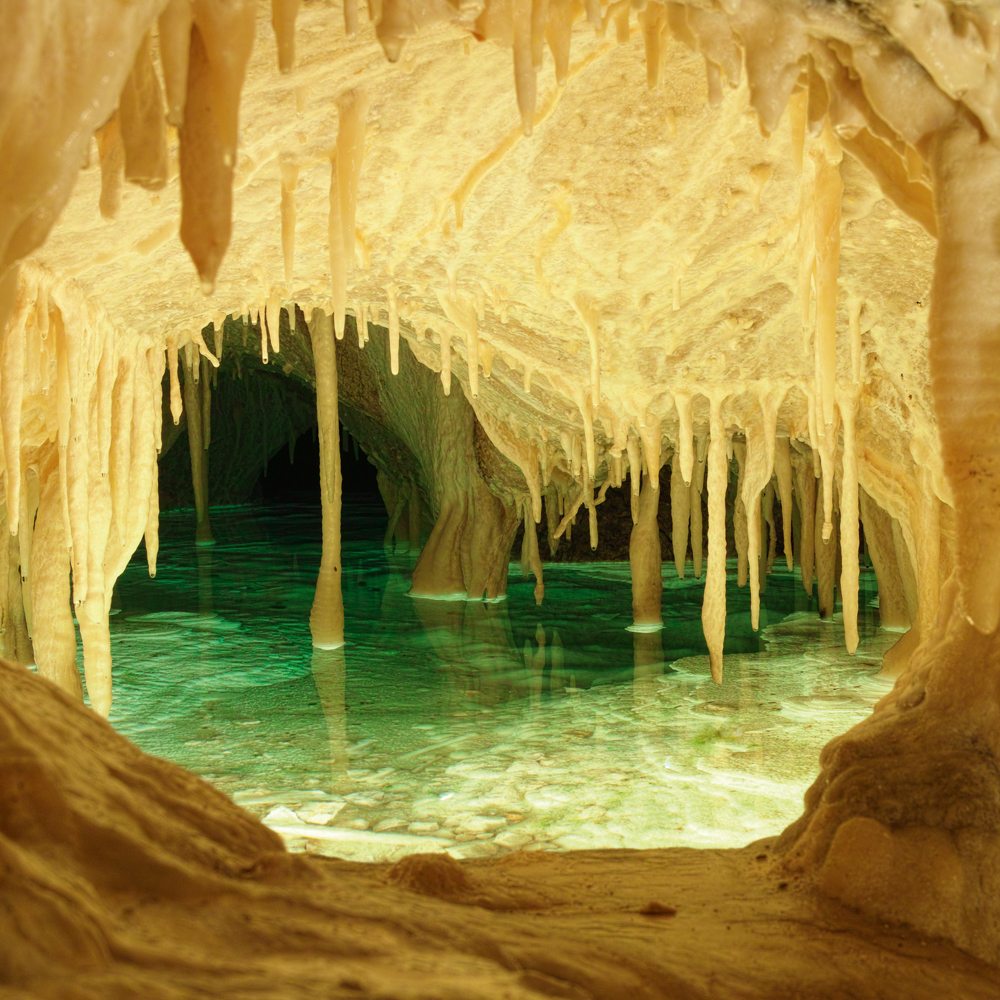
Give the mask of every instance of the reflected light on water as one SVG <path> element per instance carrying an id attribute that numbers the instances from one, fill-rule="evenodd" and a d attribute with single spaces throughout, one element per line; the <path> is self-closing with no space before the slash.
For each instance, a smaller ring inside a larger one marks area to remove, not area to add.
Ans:
<path id="1" fill-rule="evenodd" d="M 627 564 L 547 565 L 545 604 L 535 608 L 532 581 L 512 565 L 509 600 L 498 603 L 410 599 L 405 569 L 382 552 L 380 528 L 362 509 L 345 508 L 344 578 L 348 644 L 337 650 L 312 650 L 307 616 L 319 557 L 316 511 L 244 507 L 214 510 L 215 548 L 193 547 L 188 513 L 163 515 L 159 577 L 147 580 L 140 554 L 121 581 L 112 637 L 117 679 L 112 722 L 141 747 L 200 773 L 283 835 L 291 846 L 359 860 L 387 860 L 420 850 L 444 850 L 463 858 L 520 849 L 693 846 L 737 846 L 778 831 L 797 816 L 823 744 L 867 715 L 890 684 L 877 676 L 881 654 L 897 636 L 876 630 L 869 605 L 875 593 L 873 577 L 863 578 L 861 647 L 854 658 L 843 653 L 840 621 L 820 622 L 798 582 L 782 568 L 767 579 L 759 636 L 749 629 L 748 594 L 731 583 L 725 683 L 712 684 L 700 630 L 701 581 L 679 581 L 665 564 L 663 629 L 627 632 L 631 611 Z"/>

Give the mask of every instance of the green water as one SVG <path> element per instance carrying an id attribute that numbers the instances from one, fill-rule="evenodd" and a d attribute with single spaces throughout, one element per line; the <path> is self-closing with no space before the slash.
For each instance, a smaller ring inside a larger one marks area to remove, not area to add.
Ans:
<path id="1" fill-rule="evenodd" d="M 798 814 L 822 744 L 865 716 L 889 685 L 876 677 L 880 655 L 895 637 L 876 629 L 873 619 L 874 578 L 863 576 L 861 646 L 854 658 L 842 653 L 840 621 L 819 622 L 799 584 L 782 567 L 767 579 L 759 636 L 749 629 L 748 593 L 730 581 L 725 683 L 711 683 L 700 626 L 701 582 L 676 579 L 672 566 L 664 566 L 664 630 L 652 635 L 631 634 L 628 566 L 606 563 L 546 566 L 545 605 L 535 608 L 532 582 L 512 563 L 508 600 L 500 603 L 418 601 L 407 596 L 409 561 L 383 553 L 381 520 L 357 504 L 345 507 L 344 576 L 347 645 L 333 653 L 312 651 L 307 622 L 319 553 L 319 512 L 308 508 L 247 506 L 214 510 L 215 547 L 195 549 L 190 511 L 163 515 L 158 576 L 149 580 L 141 552 L 121 578 L 112 630 L 116 685 L 112 723 L 141 747 L 201 774 L 282 833 L 290 845 L 356 859 L 387 859 L 418 850 L 445 849 L 457 856 L 483 856 L 511 849 L 738 845 L 779 830 Z"/>

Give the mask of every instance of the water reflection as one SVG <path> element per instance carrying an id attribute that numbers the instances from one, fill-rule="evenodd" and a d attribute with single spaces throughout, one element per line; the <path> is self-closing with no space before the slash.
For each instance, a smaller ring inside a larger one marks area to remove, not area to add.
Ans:
<path id="1" fill-rule="evenodd" d="M 348 626 L 345 648 L 313 651 L 306 621 L 318 559 L 318 519 L 311 513 L 235 508 L 213 514 L 217 543 L 213 549 L 191 547 L 186 517 L 163 520 L 159 578 L 150 583 L 139 564 L 129 568 L 119 588 L 122 608 L 113 629 L 117 689 L 112 721 L 140 745 L 204 774 L 299 845 L 360 859 L 394 857 L 413 850 L 442 848 L 464 857 L 529 847 L 736 845 L 778 829 L 796 815 L 823 743 L 864 716 L 887 685 L 874 678 L 882 649 L 896 637 L 875 632 L 870 612 L 862 617 L 862 650 L 855 659 L 842 654 L 839 625 L 796 613 L 808 600 L 784 570 L 773 575 L 763 599 L 771 624 L 763 640 L 749 629 L 746 592 L 731 587 L 726 681 L 720 688 L 709 680 L 699 619 L 701 584 L 665 573 L 664 629 L 631 634 L 628 567 L 603 564 L 549 567 L 544 606 L 534 606 L 532 579 L 513 573 L 507 602 L 416 600 L 407 595 L 409 559 L 386 560 L 379 527 L 365 534 L 359 511 L 344 517 L 356 530 L 344 543 L 344 589 Z"/>

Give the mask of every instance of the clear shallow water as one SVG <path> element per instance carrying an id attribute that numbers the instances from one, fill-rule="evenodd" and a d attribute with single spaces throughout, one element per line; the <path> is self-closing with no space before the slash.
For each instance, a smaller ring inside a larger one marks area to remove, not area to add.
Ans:
<path id="1" fill-rule="evenodd" d="M 876 676 L 881 655 L 896 637 L 875 629 L 869 604 L 876 591 L 872 575 L 863 576 L 861 646 L 855 658 L 843 653 L 841 622 L 819 622 L 798 582 L 782 568 L 767 579 L 759 636 L 749 630 L 748 593 L 730 581 L 726 676 L 723 686 L 711 683 L 700 626 L 701 581 L 678 580 L 665 564 L 664 631 L 652 634 L 631 634 L 628 565 L 602 563 L 546 566 L 546 603 L 535 608 L 532 583 L 513 563 L 507 602 L 428 602 L 407 597 L 409 560 L 386 558 L 380 543 L 385 520 L 356 505 L 345 508 L 344 574 L 347 644 L 341 651 L 312 651 L 307 622 L 319 552 L 319 512 L 305 508 L 238 507 L 213 510 L 215 547 L 195 549 L 190 511 L 163 515 L 158 577 L 149 581 L 141 552 L 118 584 L 120 610 L 111 623 L 116 688 L 111 722 L 141 747 L 201 774 L 284 835 L 290 845 L 360 860 L 395 858 L 418 850 L 445 849 L 457 856 L 482 856 L 519 848 L 737 846 L 779 830 L 798 815 L 822 745 L 865 716 L 890 684 Z"/>

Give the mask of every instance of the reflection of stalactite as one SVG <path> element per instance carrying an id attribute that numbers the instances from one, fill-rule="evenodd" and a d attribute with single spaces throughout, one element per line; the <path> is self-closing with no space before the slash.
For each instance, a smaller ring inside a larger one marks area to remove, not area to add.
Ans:
<path id="1" fill-rule="evenodd" d="M 346 660 L 344 648 L 322 649 L 313 647 L 311 663 L 312 675 L 320 702 L 328 731 L 330 777 L 335 781 L 346 775 L 349 762 L 346 702 Z"/>
<path id="2" fill-rule="evenodd" d="M 651 632 L 633 632 L 633 654 L 634 662 L 633 685 L 633 699 L 636 706 L 646 706 L 655 707 L 657 703 L 657 680 L 662 676 L 664 668 L 662 641 L 662 631 L 658 630 Z"/>

